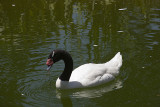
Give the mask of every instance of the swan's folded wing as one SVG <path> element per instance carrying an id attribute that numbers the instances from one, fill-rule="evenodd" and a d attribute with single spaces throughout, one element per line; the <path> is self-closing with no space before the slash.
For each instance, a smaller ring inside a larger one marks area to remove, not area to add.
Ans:
<path id="1" fill-rule="evenodd" d="M 103 74 L 105 75 L 98 76 L 93 80 L 89 82 L 87 82 L 85 83 L 84 81 L 83 85 L 86 86 L 90 86 L 88 87 L 92 86 L 95 86 L 100 85 L 111 81 L 116 78 L 112 75 L 110 74 Z M 90 80 L 85 80 L 88 81 Z"/>
<path id="2" fill-rule="evenodd" d="M 83 87 L 87 87 L 99 85 L 110 81 L 114 79 L 115 77 L 111 74 L 110 74 L 107 72 L 108 70 L 104 64 L 86 64 L 84 65 L 83 65 L 75 69 L 72 73 L 70 80 L 70 82 L 76 81 L 81 83 Z"/>
<path id="3" fill-rule="evenodd" d="M 86 79 L 90 79 L 91 81 L 97 77 L 97 76 L 102 75 L 106 73 L 106 69 L 104 65 L 105 64 L 95 64 L 89 63 L 91 64 L 86 64 L 82 65 L 74 70 L 71 75 L 70 80 L 71 81 L 80 81 L 78 82 L 83 81 Z"/>

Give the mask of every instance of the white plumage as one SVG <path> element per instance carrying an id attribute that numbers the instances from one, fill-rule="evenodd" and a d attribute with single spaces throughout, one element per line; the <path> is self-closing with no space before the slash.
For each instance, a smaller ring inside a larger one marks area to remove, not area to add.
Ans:
<path id="1" fill-rule="evenodd" d="M 69 81 L 62 81 L 58 78 L 56 82 L 56 87 L 62 89 L 68 89 L 77 88 L 90 87 L 100 85 L 108 82 L 114 79 L 119 74 L 119 70 L 122 65 L 122 56 L 119 51 L 111 60 L 105 63 L 101 64 L 97 64 L 91 63 L 85 64 L 80 66 L 74 70 L 73 70 L 70 78 Z"/>

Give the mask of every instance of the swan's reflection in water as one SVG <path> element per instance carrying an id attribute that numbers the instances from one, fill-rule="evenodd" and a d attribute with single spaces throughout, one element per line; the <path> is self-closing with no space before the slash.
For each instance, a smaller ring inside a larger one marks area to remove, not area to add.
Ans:
<path id="1" fill-rule="evenodd" d="M 61 102 L 63 105 L 63 107 L 72 107 L 72 102 L 69 96 L 67 97 L 60 97 Z"/>
<path id="2" fill-rule="evenodd" d="M 103 85 L 96 87 L 87 88 L 83 89 L 79 89 L 63 90 L 57 90 L 56 93 L 57 99 L 58 97 L 61 101 L 64 107 L 67 106 L 73 107 L 72 106 L 72 102 L 70 98 L 91 98 L 100 97 L 104 94 L 108 92 L 113 91 L 113 90 L 122 88 L 122 80 L 118 79 L 112 82 L 108 83 L 107 83 Z"/>
<path id="3" fill-rule="evenodd" d="M 101 97 L 103 94 L 113 90 L 118 89 L 122 87 L 122 81 L 118 80 L 115 80 L 117 81 L 108 84 L 104 84 L 103 86 L 94 87 L 78 91 L 73 93 L 72 96 L 78 98 L 84 98 L 85 97 L 90 98 Z"/>

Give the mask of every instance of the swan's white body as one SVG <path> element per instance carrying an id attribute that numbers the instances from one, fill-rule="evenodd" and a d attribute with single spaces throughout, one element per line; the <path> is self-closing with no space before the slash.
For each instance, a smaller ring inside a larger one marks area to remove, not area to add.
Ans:
<path id="1" fill-rule="evenodd" d="M 119 70 L 122 65 L 122 57 L 119 51 L 111 60 L 105 63 L 101 64 L 96 64 L 92 63 L 86 64 L 80 66 L 74 70 L 73 70 L 69 81 L 62 81 L 58 78 L 56 82 L 56 87 L 62 89 L 66 89 L 79 88 L 95 86 L 106 83 L 116 78 L 114 77 L 117 76 L 119 74 Z"/>

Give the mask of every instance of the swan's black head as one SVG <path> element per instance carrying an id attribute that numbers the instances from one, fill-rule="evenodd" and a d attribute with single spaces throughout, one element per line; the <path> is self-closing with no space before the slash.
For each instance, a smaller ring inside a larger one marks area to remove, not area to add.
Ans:
<path id="1" fill-rule="evenodd" d="M 59 61 L 60 60 L 64 59 L 67 53 L 66 51 L 62 50 L 54 50 L 49 54 L 46 64 L 48 66 L 47 70 L 49 70 L 53 64 Z"/>
<path id="2" fill-rule="evenodd" d="M 46 65 L 50 66 L 54 65 L 52 64 L 58 62 L 61 58 L 60 54 L 58 54 L 58 52 L 54 50 L 49 54 L 48 59 L 46 63 Z"/>

